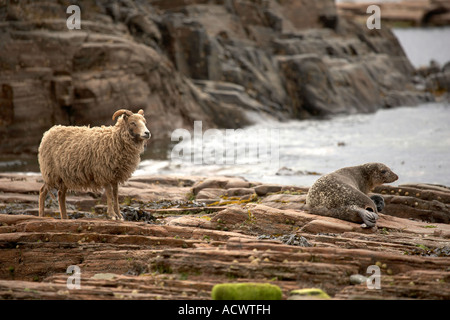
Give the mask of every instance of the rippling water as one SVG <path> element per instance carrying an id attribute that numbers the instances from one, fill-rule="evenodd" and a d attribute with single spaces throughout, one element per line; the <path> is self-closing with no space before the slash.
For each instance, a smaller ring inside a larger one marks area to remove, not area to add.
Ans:
<path id="1" fill-rule="evenodd" d="M 189 161 L 176 164 L 169 160 L 144 160 L 136 174 L 215 175 L 239 175 L 253 181 L 258 181 L 309 186 L 322 174 L 330 172 L 342 167 L 362 164 L 368 162 L 382 162 L 392 168 L 400 177 L 394 185 L 410 182 L 432 183 L 450 185 L 450 106 L 437 103 L 411 107 L 381 110 L 374 114 L 342 116 L 327 120 L 292 121 L 287 123 L 266 123 L 253 126 L 247 129 L 249 140 L 256 141 L 267 138 L 261 135 L 261 129 L 278 130 L 279 162 L 277 167 L 268 161 L 264 162 L 255 157 L 252 164 L 236 165 L 223 165 L 211 164 L 196 165 Z"/>

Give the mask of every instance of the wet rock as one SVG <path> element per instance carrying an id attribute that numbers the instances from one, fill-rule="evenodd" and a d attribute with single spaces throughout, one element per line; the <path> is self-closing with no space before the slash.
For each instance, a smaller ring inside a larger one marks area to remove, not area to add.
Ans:
<path id="1" fill-rule="evenodd" d="M 268 193 L 272 193 L 281 191 L 282 187 L 283 186 L 277 185 L 273 185 L 263 184 L 255 187 L 255 192 L 260 196 L 264 196 L 268 194 Z"/>
<path id="2" fill-rule="evenodd" d="M 283 176 L 302 175 L 323 175 L 319 173 L 314 171 L 300 170 L 294 170 L 290 168 L 286 167 L 281 167 L 276 173 L 276 175 Z"/>
<path id="3" fill-rule="evenodd" d="M 306 200 L 306 195 L 284 194 L 272 194 L 265 197 L 259 202 L 262 204 L 275 208 L 296 209 L 300 210 L 304 209 Z"/>
<path id="4" fill-rule="evenodd" d="M 309 188 L 310 187 L 300 186 L 283 186 L 281 192 L 288 194 L 305 194 L 308 192 Z"/>
<path id="5" fill-rule="evenodd" d="M 206 199 L 218 199 L 225 194 L 226 194 L 226 190 L 219 188 L 204 188 L 199 191 L 196 196 L 196 199 L 200 201 Z"/>
<path id="6" fill-rule="evenodd" d="M 330 232 L 335 233 L 339 233 L 355 231 L 356 226 L 353 224 L 336 223 L 333 221 L 327 221 L 319 219 L 311 221 L 302 227 L 301 231 L 306 232 L 315 233 Z"/>
<path id="7" fill-rule="evenodd" d="M 450 189 L 446 187 L 426 184 L 419 184 L 413 185 L 399 185 L 398 187 L 388 186 L 382 186 L 378 187 L 374 190 L 382 195 L 386 203 L 386 206 L 383 212 L 384 214 L 406 218 L 410 218 L 428 222 L 434 222 L 449 223 L 450 219 Z"/>
<path id="8" fill-rule="evenodd" d="M 250 185 L 250 183 L 242 178 L 216 177 L 208 178 L 202 181 L 201 180 L 194 184 L 192 188 L 192 192 L 196 195 L 202 190 L 206 188 L 224 189 L 237 188 L 248 188 Z"/>
<path id="9" fill-rule="evenodd" d="M 231 188 L 227 189 L 227 196 L 231 197 L 236 196 L 243 196 L 252 195 L 255 193 L 255 189 L 253 188 Z"/>
<path id="10" fill-rule="evenodd" d="M 429 75 L 426 79 L 425 85 L 427 90 L 438 93 L 449 92 L 450 90 L 450 70 L 447 70 Z"/>
<path id="11" fill-rule="evenodd" d="M 349 279 L 350 283 L 354 285 L 357 284 L 362 284 L 366 283 L 367 279 L 368 278 L 364 276 L 359 274 L 354 274 L 349 277 Z"/>

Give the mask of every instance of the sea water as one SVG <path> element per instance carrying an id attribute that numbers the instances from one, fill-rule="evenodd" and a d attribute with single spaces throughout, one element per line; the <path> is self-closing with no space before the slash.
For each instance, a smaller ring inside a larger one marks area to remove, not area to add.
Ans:
<path id="1" fill-rule="evenodd" d="M 173 162 L 169 156 L 167 160 L 144 160 L 135 174 L 190 175 L 210 176 L 235 175 L 254 181 L 304 186 L 309 186 L 321 175 L 343 167 L 357 165 L 369 162 L 381 162 L 389 166 L 400 178 L 393 185 L 408 183 L 430 183 L 450 186 L 450 106 L 442 103 L 431 103 L 413 107 L 404 107 L 380 110 L 373 114 L 360 114 L 334 117 L 328 120 L 314 120 L 292 121 L 283 123 L 275 122 L 267 122 L 246 128 L 249 135 L 255 135 L 247 138 L 254 141 L 267 138 L 260 135 L 261 129 L 278 132 L 278 166 L 262 161 L 256 157 L 253 162 L 246 164 L 194 164 L 193 161 Z"/>

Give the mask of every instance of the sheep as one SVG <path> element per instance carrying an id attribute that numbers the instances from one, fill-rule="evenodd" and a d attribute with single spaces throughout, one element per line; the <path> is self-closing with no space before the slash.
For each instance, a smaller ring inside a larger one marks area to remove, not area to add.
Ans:
<path id="1" fill-rule="evenodd" d="M 122 219 L 118 202 L 118 184 L 128 180 L 137 167 L 140 161 L 140 155 L 144 150 L 145 143 L 151 136 L 150 132 L 146 126 L 143 109 L 135 113 L 125 109 L 120 109 L 113 114 L 112 119 L 119 118 L 114 126 L 88 127 L 67 126 L 57 125 L 52 127 L 44 134 L 38 150 L 38 158 L 40 169 L 44 182 L 39 194 L 39 216 L 43 216 L 45 201 L 48 192 L 53 189 L 57 189 L 61 219 L 67 219 L 65 200 L 67 190 L 79 191 L 90 190 L 95 192 L 104 188 L 107 199 L 107 214 L 110 219 Z"/>

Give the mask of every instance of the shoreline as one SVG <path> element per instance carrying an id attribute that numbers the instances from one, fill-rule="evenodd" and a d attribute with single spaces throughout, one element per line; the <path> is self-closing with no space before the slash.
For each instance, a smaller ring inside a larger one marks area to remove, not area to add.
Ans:
<path id="1" fill-rule="evenodd" d="M 310 186 L 319 176 L 347 166 L 351 166 L 369 162 L 382 162 L 394 169 L 401 179 L 393 185 L 418 182 L 434 184 L 450 185 L 450 169 L 446 164 L 450 142 L 447 138 L 450 132 L 447 124 L 450 120 L 448 104 L 435 103 L 413 107 L 405 107 L 379 111 L 375 114 L 363 115 L 359 114 L 336 117 L 331 120 L 307 120 L 273 124 L 262 124 L 245 128 L 249 141 L 261 138 L 257 133 L 262 129 L 277 129 L 279 133 L 278 151 L 279 157 L 278 166 L 272 166 L 270 162 L 254 157 L 249 159 L 253 164 L 217 164 L 202 165 L 184 161 L 179 165 L 170 160 L 170 147 L 163 153 L 168 154 L 168 160 L 159 155 L 157 159 L 149 158 L 148 152 L 154 152 L 155 145 L 149 144 L 146 153 L 141 155 L 141 163 L 134 175 L 160 174 L 173 176 L 182 175 L 201 175 L 206 176 L 229 175 L 241 176 L 253 181 L 303 186 Z M 9 173 L 27 172 L 31 168 L 34 173 L 39 173 L 37 157 L 29 155 L 25 158 L 5 160 L 20 162 L 24 167 L 10 167 Z M 204 144 L 204 150 L 210 150 L 210 144 Z M 0 165 L 5 162 L 0 158 Z M 411 132 L 411 127 L 417 128 Z"/>

